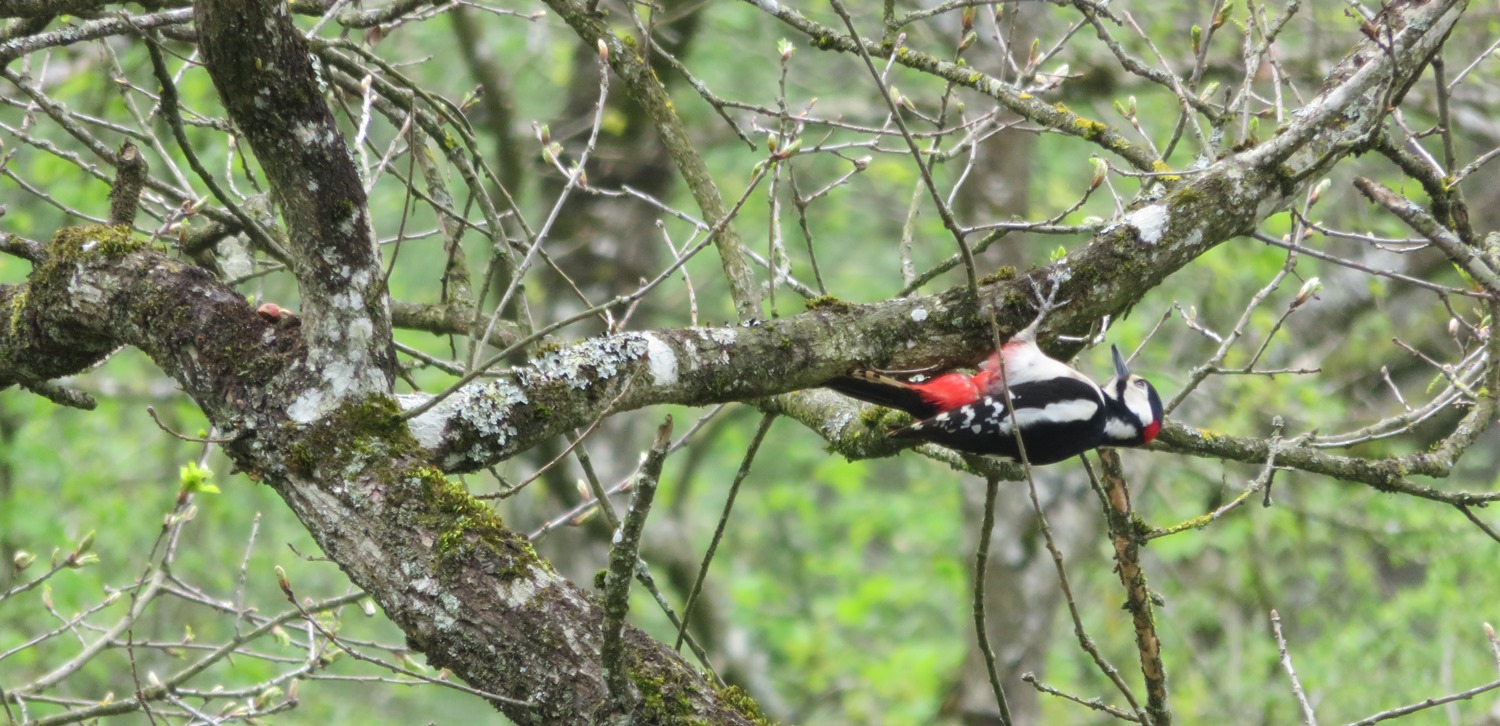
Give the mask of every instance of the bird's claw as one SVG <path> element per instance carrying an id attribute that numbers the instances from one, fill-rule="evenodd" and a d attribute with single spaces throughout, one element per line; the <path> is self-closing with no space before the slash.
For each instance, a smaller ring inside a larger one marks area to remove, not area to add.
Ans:
<path id="1" fill-rule="evenodd" d="M 1017 335 L 1024 336 L 1029 335 L 1031 340 L 1035 340 L 1035 336 L 1041 324 L 1048 314 L 1069 304 L 1071 300 L 1057 301 L 1056 297 L 1061 285 L 1060 281 L 1053 280 L 1049 291 L 1043 295 L 1042 286 L 1035 277 L 1027 277 L 1032 289 L 1032 296 L 1037 308 L 1036 318 Z"/>

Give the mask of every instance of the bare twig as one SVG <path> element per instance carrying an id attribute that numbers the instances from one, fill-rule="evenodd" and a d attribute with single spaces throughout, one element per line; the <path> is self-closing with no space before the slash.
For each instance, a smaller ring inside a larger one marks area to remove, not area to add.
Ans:
<path id="1" fill-rule="evenodd" d="M 979 542 L 976 548 L 974 574 L 973 578 L 972 613 L 975 624 L 977 641 L 985 662 L 990 687 L 997 703 L 1001 725 L 1008 726 L 1014 722 L 1005 692 L 998 673 L 995 653 L 989 642 L 987 631 L 985 597 L 985 573 L 989 552 L 991 536 L 994 526 L 996 502 L 1000 480 L 993 476 L 986 479 L 986 498 L 984 512 L 980 527 Z"/>
<path id="2" fill-rule="evenodd" d="M 1270 618 L 1273 634 L 1277 644 L 1282 668 L 1286 671 L 1290 680 L 1293 692 L 1301 709 L 1303 722 L 1308 726 L 1316 726 L 1317 722 L 1315 713 L 1309 702 L 1293 666 L 1286 642 L 1283 636 L 1279 614 L 1273 608 L 1270 612 Z"/>
<path id="3" fill-rule="evenodd" d="M 1379 722 L 1404 716 L 1451 702 L 1470 699 L 1477 695 L 1500 688 L 1500 678 L 1483 685 L 1457 693 L 1437 698 L 1429 698 L 1417 703 L 1376 713 L 1366 718 L 1350 724 L 1350 726 L 1369 726 Z"/>
<path id="4" fill-rule="evenodd" d="M 679 628 L 674 648 L 680 649 L 695 605 L 715 553 L 724 533 L 733 505 L 741 484 L 747 475 L 761 443 L 776 418 L 776 413 L 767 413 L 763 417 L 747 448 L 745 456 L 730 486 L 723 510 L 690 592 L 682 614 L 682 624 Z"/>
<path id="5" fill-rule="evenodd" d="M 1064 692 L 1040 682 L 1033 673 L 1025 673 L 1020 676 L 1022 681 L 1031 685 L 1039 691 L 1103 712 L 1117 719 L 1134 723 L 1141 723 L 1141 718 L 1136 715 L 1108 705 L 1097 699 L 1086 700 Z"/>

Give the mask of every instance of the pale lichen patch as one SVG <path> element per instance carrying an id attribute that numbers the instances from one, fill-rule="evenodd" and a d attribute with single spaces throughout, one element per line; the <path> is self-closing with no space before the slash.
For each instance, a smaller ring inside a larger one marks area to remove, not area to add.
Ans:
<path id="1" fill-rule="evenodd" d="M 589 340 L 549 354 L 536 361 L 529 370 L 518 376 L 518 383 L 525 388 L 545 380 L 567 382 L 572 388 L 582 390 L 596 381 L 614 378 L 632 363 L 640 360 L 647 351 L 648 342 L 642 334 L 624 334 L 608 338 Z M 586 373 L 591 368 L 592 376 Z"/>
<path id="2" fill-rule="evenodd" d="M 288 407 L 287 415 L 293 422 L 301 424 L 310 424 L 317 420 L 324 412 L 324 398 L 321 391 L 317 389 L 307 389 L 297 396 Z"/>
<path id="3" fill-rule="evenodd" d="M 509 607 L 518 608 L 529 602 L 535 597 L 536 589 L 532 582 L 524 578 L 513 578 L 515 579 L 497 581 L 496 590 L 500 600 L 506 603 Z"/>
<path id="4" fill-rule="evenodd" d="M 697 328 L 694 332 L 703 340 L 722 346 L 729 346 L 734 345 L 737 339 L 737 334 L 735 330 L 728 328 Z"/>
<path id="5" fill-rule="evenodd" d="M 299 143 L 303 145 L 315 145 L 319 143 L 321 130 L 319 125 L 313 124 L 302 123 L 293 125 L 292 131 L 294 136 Z"/>

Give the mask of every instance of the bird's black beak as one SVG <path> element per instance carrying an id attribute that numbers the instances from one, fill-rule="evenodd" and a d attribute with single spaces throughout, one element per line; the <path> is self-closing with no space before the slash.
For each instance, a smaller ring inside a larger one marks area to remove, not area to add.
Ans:
<path id="1" fill-rule="evenodd" d="M 1112 345 L 1112 349 L 1115 372 L 1117 380 L 1124 381 L 1131 375 L 1117 346 Z"/>

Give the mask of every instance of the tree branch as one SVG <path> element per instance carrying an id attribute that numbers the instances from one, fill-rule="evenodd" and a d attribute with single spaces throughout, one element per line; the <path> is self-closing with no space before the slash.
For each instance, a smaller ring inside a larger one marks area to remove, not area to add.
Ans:
<path id="1" fill-rule="evenodd" d="M 267 172 L 293 241 L 294 271 L 304 294 L 303 326 L 277 326 L 260 319 L 235 290 L 108 227 L 61 229 L 24 286 L 0 286 L 0 309 L 11 313 L 0 329 L 0 383 L 50 380 L 84 371 L 124 344 L 138 346 L 190 394 L 231 442 L 225 447 L 241 470 L 275 488 L 320 546 L 437 667 L 448 667 L 477 689 L 534 705 L 496 704 L 517 723 L 581 723 L 608 697 L 601 660 L 603 610 L 592 596 L 563 579 L 496 515 L 437 470 L 468 471 L 517 454 L 553 433 L 591 421 L 613 402 L 618 411 L 653 404 L 750 400 L 816 385 L 851 366 L 974 361 L 992 345 L 985 308 L 995 307 L 1002 331 L 1014 331 L 1030 320 L 1029 280 L 994 280 L 979 289 L 865 305 L 832 304 L 783 320 L 734 328 L 694 328 L 602 336 L 555 352 L 485 386 L 471 386 L 407 424 L 387 394 L 393 367 L 387 306 L 363 195 L 298 33 L 281 6 L 266 0 L 198 0 L 198 25 L 206 61 L 227 107 Z M 1319 112 L 1293 118 L 1274 140 L 1173 181 L 1171 193 L 1131 210 L 1075 253 L 1029 275 L 1060 281 L 1056 294 L 1074 302 L 1050 318 L 1050 332 L 1081 331 L 1105 314 L 1118 315 L 1172 273 L 1223 241 L 1244 233 L 1297 197 L 1305 175 L 1351 151 L 1332 117 L 1369 118 L 1383 113 L 1381 88 L 1401 87 L 1416 76 L 1458 16 L 1456 0 L 1392 4 L 1383 17 L 1396 30 L 1357 47 L 1310 106 Z M 752 718 L 663 645 L 628 625 L 621 632 L 624 668 L 638 697 L 629 704 L 639 723 L 696 717 L 712 723 L 748 723 Z M 1442 475 L 1493 419 L 1494 397 L 1482 397 L 1438 451 L 1367 462 L 1298 448 L 1277 450 L 1277 463 L 1441 501 L 1474 505 L 1499 497 L 1436 491 L 1405 480 L 1411 474 Z M 768 403 L 824 430 L 865 435 L 850 447 L 876 454 L 891 445 L 829 394 L 789 395 Z M 1174 424 L 1162 435 L 1170 451 L 1265 462 L 1267 442 L 1213 436 Z M 595 16 L 574 15 L 575 30 L 609 40 L 613 68 L 668 114 L 667 97 Z M 1005 96 L 999 82 L 918 58 L 912 66 Z M 1053 124 L 1078 118 L 1033 100 L 1019 105 Z M 681 127 L 658 119 L 663 135 Z M 0 63 L 18 51 L 6 43 Z"/>
<path id="2" fill-rule="evenodd" d="M 227 110 L 248 141 L 270 182 L 273 198 L 285 219 L 302 305 L 303 330 L 310 354 L 307 364 L 318 372 L 317 385 L 288 410 L 293 420 L 305 423 L 335 406 L 344 397 L 391 390 L 395 363 L 386 293 L 363 186 L 340 131 L 324 99 L 323 82 L 310 57 L 306 41 L 292 22 L 285 4 L 269 0 L 196 0 L 194 7 L 205 64 Z"/>

